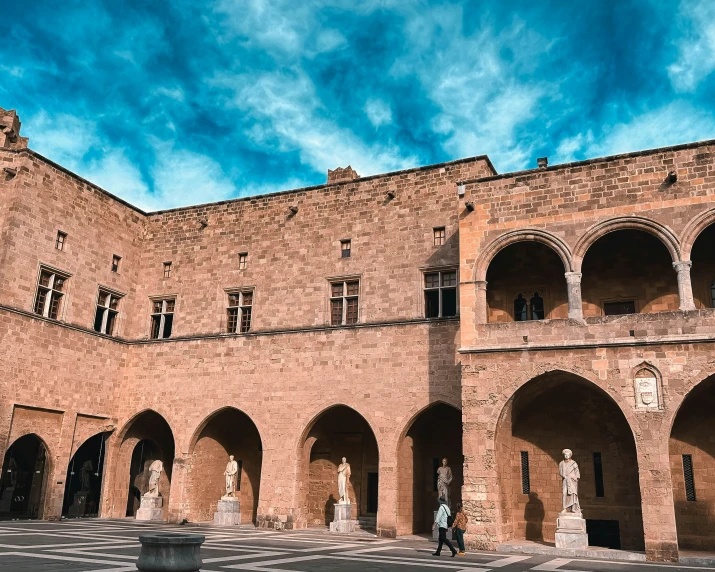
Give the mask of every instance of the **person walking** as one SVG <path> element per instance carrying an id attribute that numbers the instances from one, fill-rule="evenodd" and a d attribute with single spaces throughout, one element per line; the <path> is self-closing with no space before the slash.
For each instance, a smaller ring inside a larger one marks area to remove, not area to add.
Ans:
<path id="1" fill-rule="evenodd" d="M 455 510 L 457 510 L 452 527 L 455 532 L 459 549 L 458 555 L 462 556 L 465 555 L 464 535 L 466 531 L 467 522 L 468 518 L 464 512 L 462 503 L 458 503 Z"/>
<path id="2" fill-rule="evenodd" d="M 436 551 L 432 556 L 440 556 L 443 545 L 445 543 L 450 550 L 453 558 L 457 553 L 450 541 L 446 536 L 447 531 L 450 526 L 448 520 L 451 515 L 450 510 L 446 503 L 446 499 L 443 497 L 439 497 L 440 506 L 435 517 L 435 521 L 433 525 L 433 531 L 435 526 L 438 527 L 439 535 L 438 546 Z"/>

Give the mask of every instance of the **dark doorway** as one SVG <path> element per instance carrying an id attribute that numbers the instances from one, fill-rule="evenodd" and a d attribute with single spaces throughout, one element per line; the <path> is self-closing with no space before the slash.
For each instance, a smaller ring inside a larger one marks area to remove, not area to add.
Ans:
<path id="1" fill-rule="evenodd" d="M 81 445 L 70 461 L 67 472 L 63 505 L 62 515 L 70 518 L 89 517 L 97 517 L 101 491 L 105 450 L 105 444 L 106 434 L 100 433 L 90 438 Z"/>
<path id="2" fill-rule="evenodd" d="M 45 487 L 45 468 L 47 456 L 46 448 L 40 439 L 36 435 L 32 434 L 20 438 L 8 449 L 3 462 L 2 476 L 0 480 L 0 517 L 11 518 L 24 518 L 33 519 L 38 518 Z"/>
<path id="3" fill-rule="evenodd" d="M 586 522 L 589 546 L 593 546 L 604 547 L 612 549 L 621 549 L 619 525 L 619 520 L 601 520 L 587 519 Z"/>
<path id="4" fill-rule="evenodd" d="M 367 508 L 366 512 L 369 514 L 376 514 L 378 506 L 378 472 L 367 472 Z"/>

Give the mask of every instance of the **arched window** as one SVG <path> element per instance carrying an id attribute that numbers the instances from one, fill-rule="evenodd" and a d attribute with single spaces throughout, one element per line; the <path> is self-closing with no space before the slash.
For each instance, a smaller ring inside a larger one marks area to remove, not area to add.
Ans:
<path id="1" fill-rule="evenodd" d="M 544 310 L 544 301 L 538 292 L 534 292 L 534 296 L 530 299 L 531 317 L 532 320 L 543 320 L 545 315 Z"/>
<path id="2" fill-rule="evenodd" d="M 525 321 L 528 319 L 527 308 L 527 301 L 520 292 L 517 297 L 514 301 L 514 321 Z"/>

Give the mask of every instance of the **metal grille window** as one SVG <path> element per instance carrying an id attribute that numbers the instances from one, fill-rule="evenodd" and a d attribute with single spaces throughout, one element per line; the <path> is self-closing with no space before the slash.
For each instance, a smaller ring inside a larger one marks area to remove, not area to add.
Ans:
<path id="1" fill-rule="evenodd" d="M 168 261 L 170 262 L 164 262 L 163 265 L 163 275 L 165 279 L 170 278 L 171 274 L 172 264 L 172 262 Z"/>
<path id="2" fill-rule="evenodd" d="M 711 307 L 715 308 L 715 280 L 711 282 L 710 290 L 711 292 Z"/>
<path id="3" fill-rule="evenodd" d="M 240 291 L 238 292 L 232 292 L 228 294 L 227 321 L 227 329 L 228 333 L 245 333 L 251 330 L 253 291 Z"/>
<path id="4" fill-rule="evenodd" d="M 603 306 L 604 316 L 633 314 L 636 313 L 634 301 L 625 301 L 621 302 L 605 302 Z"/>
<path id="5" fill-rule="evenodd" d="M 118 312 L 118 306 L 120 295 L 100 289 L 97 302 L 94 326 L 94 330 L 100 333 L 113 336 L 117 320 Z"/>
<path id="6" fill-rule="evenodd" d="M 686 500 L 690 502 L 696 502 L 696 495 L 693 470 L 692 455 L 685 454 L 682 455 L 684 476 L 686 495 Z"/>
<path id="7" fill-rule="evenodd" d="M 425 316 L 428 318 L 449 317 L 457 315 L 457 270 L 447 270 L 443 271 L 424 273 Z"/>
<path id="8" fill-rule="evenodd" d="M 330 284 L 331 292 L 330 302 L 331 320 L 331 325 L 346 325 L 358 323 L 359 297 L 359 281 L 355 280 L 347 281 L 333 282 Z"/>
<path id="9" fill-rule="evenodd" d="M 247 266 L 247 260 L 248 254 L 249 253 L 245 252 L 243 253 L 239 253 L 239 269 L 241 270 L 245 270 Z"/>
<path id="10" fill-rule="evenodd" d="M 602 461 L 602 457 L 600 452 L 593 452 L 595 484 L 596 497 L 605 497 L 604 489 L 603 472 Z"/>
<path id="11" fill-rule="evenodd" d="M 343 258 L 347 258 L 351 256 L 351 240 L 349 239 L 345 239 L 340 241 L 341 243 L 341 257 Z"/>
<path id="12" fill-rule="evenodd" d="M 165 339 L 170 337 L 172 332 L 175 306 L 175 299 L 161 299 L 152 301 L 153 306 L 153 310 L 151 318 L 151 339 Z"/>
<path id="13" fill-rule="evenodd" d="M 112 272 L 113 272 L 117 273 L 119 269 L 119 265 L 121 260 L 121 257 L 117 255 L 113 255 L 111 268 Z"/>
<path id="14" fill-rule="evenodd" d="M 64 287 L 68 276 L 57 273 L 56 271 L 45 268 L 41 268 L 40 274 L 34 307 L 34 312 L 39 315 L 53 319 L 57 319 L 60 311 L 62 299 L 64 295 Z"/>
<path id="15" fill-rule="evenodd" d="M 446 237 L 446 231 L 445 227 L 437 227 L 433 229 L 434 246 L 439 246 L 444 245 Z"/>
<path id="16" fill-rule="evenodd" d="M 522 492 L 524 494 L 530 494 L 530 481 L 529 464 L 528 451 L 520 451 L 521 463 L 521 470 Z"/>
<path id="17" fill-rule="evenodd" d="M 61 251 L 63 250 L 67 234 L 61 231 L 57 231 L 56 244 L 56 249 Z"/>

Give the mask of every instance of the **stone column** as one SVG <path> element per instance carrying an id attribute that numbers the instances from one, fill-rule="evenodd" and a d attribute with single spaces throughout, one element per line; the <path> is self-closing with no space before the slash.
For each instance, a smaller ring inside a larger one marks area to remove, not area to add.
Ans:
<path id="1" fill-rule="evenodd" d="M 397 534 L 397 505 L 399 493 L 398 486 L 398 476 L 397 451 L 391 447 L 389 451 L 385 446 L 385 452 L 381 452 L 378 470 L 378 508 L 376 526 L 378 536 L 390 538 L 395 538 Z M 363 495 L 367 494 L 367 483 L 363 484 Z"/>
<path id="2" fill-rule="evenodd" d="M 187 475 L 185 459 L 182 457 L 175 457 L 172 463 L 172 467 L 169 498 L 168 505 L 165 504 L 167 522 L 172 523 L 180 523 L 186 516 L 186 485 Z"/>
<path id="3" fill-rule="evenodd" d="M 649 431 L 642 432 L 652 435 L 649 439 L 636 442 L 637 451 L 646 555 L 646 560 L 655 561 L 677 562 L 679 556 L 669 455 L 669 435 L 661 435 L 662 431 L 654 427 Z"/>
<path id="4" fill-rule="evenodd" d="M 476 324 L 486 324 L 488 320 L 487 311 L 487 280 L 475 282 L 476 295 L 475 302 L 475 320 Z"/>
<path id="5" fill-rule="evenodd" d="M 581 291 L 581 280 L 582 274 L 579 272 L 566 272 L 565 276 L 567 284 L 568 306 L 568 316 L 570 319 L 583 320 L 582 296 Z"/>
<path id="6" fill-rule="evenodd" d="M 57 448 L 54 452 L 54 456 L 50 461 L 49 471 L 45 469 L 45 488 L 44 498 L 41 502 L 40 517 L 45 520 L 61 520 L 67 472 L 70 461 L 77 415 L 77 411 L 67 411 L 63 414 L 60 435 L 57 444 Z"/>
<path id="7" fill-rule="evenodd" d="M 672 264 L 677 273 L 677 277 L 679 297 L 679 310 L 684 311 L 695 310 L 690 271 L 692 265 L 692 261 L 679 261 Z"/>

